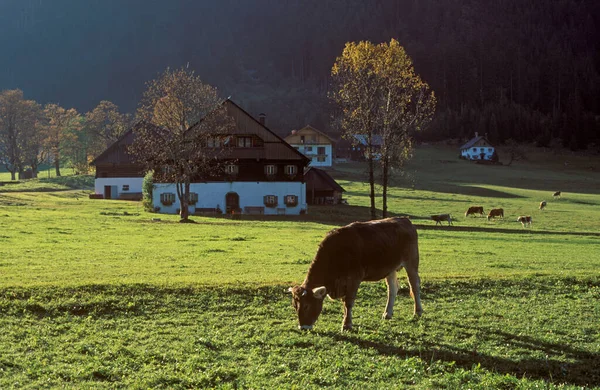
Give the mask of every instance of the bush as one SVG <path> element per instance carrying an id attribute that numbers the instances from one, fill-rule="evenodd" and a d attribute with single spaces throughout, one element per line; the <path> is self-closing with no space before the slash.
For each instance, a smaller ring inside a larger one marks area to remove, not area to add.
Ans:
<path id="1" fill-rule="evenodd" d="M 142 203 L 145 210 L 151 212 L 155 212 L 153 205 L 153 171 L 149 171 L 144 177 L 142 187 L 143 199 Z"/>

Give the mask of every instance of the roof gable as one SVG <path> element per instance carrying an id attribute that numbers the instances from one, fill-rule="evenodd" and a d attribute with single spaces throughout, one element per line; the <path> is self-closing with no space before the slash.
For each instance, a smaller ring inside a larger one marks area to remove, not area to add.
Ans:
<path id="1" fill-rule="evenodd" d="M 488 139 L 484 136 L 476 136 L 460 147 L 461 150 L 466 149 L 468 149 L 476 145 L 481 146 L 492 146 Z M 479 144 L 478 143 L 483 140 L 483 143 Z"/>
<path id="2" fill-rule="evenodd" d="M 300 138 L 302 136 L 313 135 L 317 135 L 317 143 L 328 143 L 332 144 L 335 143 L 335 140 L 325 133 L 315 128 L 310 125 L 306 125 L 306 126 L 300 129 L 285 137 L 285 141 L 291 144 L 297 144 L 301 143 Z"/>
<path id="3" fill-rule="evenodd" d="M 313 167 L 308 167 L 305 172 L 305 179 L 307 182 L 312 182 L 310 186 L 311 189 L 320 190 L 332 190 L 341 192 L 345 192 L 345 189 L 338 184 L 326 171 Z"/>

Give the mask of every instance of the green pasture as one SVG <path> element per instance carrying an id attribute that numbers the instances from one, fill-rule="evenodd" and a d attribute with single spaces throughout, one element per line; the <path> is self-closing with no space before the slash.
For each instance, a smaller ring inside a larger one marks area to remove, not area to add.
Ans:
<path id="1" fill-rule="evenodd" d="M 43 178 L 0 186 L 0 388 L 329 388 L 575 388 L 600 386 L 600 158 L 535 151 L 527 162 L 514 162 L 510 167 L 478 165 L 458 160 L 454 148 L 419 147 L 404 176 L 396 177 L 390 192 L 390 213 L 409 216 L 419 229 L 424 316 L 418 321 L 412 319 L 412 305 L 403 273 L 394 320 L 381 321 L 386 296 L 384 283 L 362 284 L 355 310 L 355 332 L 341 332 L 342 304 L 328 300 L 313 332 L 299 332 L 286 288 L 302 281 L 319 242 L 328 230 L 352 221 L 368 219 L 368 192 L 362 164 L 337 165 L 331 173 L 346 190 L 349 206 L 312 206 L 307 216 L 241 219 L 195 217 L 196 224 L 178 224 L 176 216 L 145 213 L 138 202 L 91 200 L 87 197 L 94 180 L 89 176 Z M 472 205 L 505 209 L 505 218 L 489 221 L 483 217 L 464 217 L 465 210 Z M 430 214 L 452 213 L 454 226 L 435 226 Z M 533 227 L 524 229 L 516 220 L 519 215 L 532 215 Z M 553 191 L 563 191 L 562 199 L 552 199 Z M 544 211 L 537 209 L 543 199 L 549 204 Z"/>

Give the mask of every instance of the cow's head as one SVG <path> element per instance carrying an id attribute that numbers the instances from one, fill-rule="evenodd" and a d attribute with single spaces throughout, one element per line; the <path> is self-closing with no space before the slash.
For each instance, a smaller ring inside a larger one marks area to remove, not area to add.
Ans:
<path id="1" fill-rule="evenodd" d="M 326 288 L 323 286 L 312 289 L 307 289 L 301 286 L 294 287 L 290 287 L 288 291 L 292 293 L 292 303 L 298 315 L 299 329 L 304 330 L 310 330 L 313 326 L 322 311 L 323 301 L 327 293 Z"/>

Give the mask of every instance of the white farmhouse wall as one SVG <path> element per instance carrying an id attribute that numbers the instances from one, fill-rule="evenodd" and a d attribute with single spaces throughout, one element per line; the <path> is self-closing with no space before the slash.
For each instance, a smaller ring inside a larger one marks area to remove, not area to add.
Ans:
<path id="1" fill-rule="evenodd" d="M 310 166 L 317 167 L 331 167 L 333 158 L 332 145 L 330 144 L 314 144 L 290 144 L 296 149 L 307 157 L 311 159 Z M 318 147 L 325 147 L 325 161 L 318 161 Z M 309 152 L 308 148 L 312 148 Z"/>
<path id="2" fill-rule="evenodd" d="M 209 183 L 191 183 L 189 192 L 198 194 L 198 203 L 189 207 L 190 213 L 194 213 L 196 208 L 215 208 L 219 206 L 221 210 L 225 211 L 226 205 L 226 194 L 232 192 L 239 194 L 239 205 L 244 213 L 244 207 L 258 206 L 264 208 L 264 215 L 275 215 L 283 213 L 287 215 L 299 215 L 301 210 L 307 211 L 306 196 L 306 184 L 298 182 L 213 182 Z M 176 196 L 174 204 L 167 206 L 160 203 L 162 193 L 171 193 L 176 194 L 175 184 L 155 184 L 153 191 L 153 204 L 155 208 L 160 208 L 160 213 L 175 214 L 180 207 L 180 203 Z M 265 207 L 264 202 L 265 195 L 274 195 L 278 197 L 278 205 L 274 207 Z M 299 205 L 292 207 L 287 206 L 284 199 L 286 195 L 297 195 Z"/>
<path id="3" fill-rule="evenodd" d="M 139 177 L 132 177 L 128 178 L 95 178 L 95 194 L 104 194 L 104 186 L 113 186 L 112 195 L 112 199 L 118 199 L 119 194 L 126 193 L 142 193 L 142 188 L 143 178 Z M 129 190 L 123 190 L 123 185 L 129 185 Z M 117 192 L 115 194 L 115 188 Z"/>
<path id="4" fill-rule="evenodd" d="M 479 160 L 481 156 L 483 150 L 485 160 L 491 160 L 495 148 L 490 146 L 476 146 L 470 148 L 461 150 L 461 155 L 466 158 L 472 160 Z"/>

